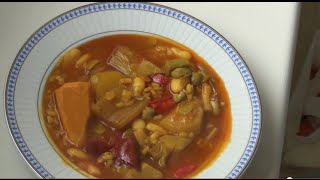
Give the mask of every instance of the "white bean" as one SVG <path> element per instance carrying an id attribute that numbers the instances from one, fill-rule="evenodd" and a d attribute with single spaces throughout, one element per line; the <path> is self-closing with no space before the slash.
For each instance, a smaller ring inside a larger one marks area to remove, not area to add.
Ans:
<path id="1" fill-rule="evenodd" d="M 139 77 L 137 77 L 133 79 L 133 83 L 132 87 L 133 87 L 134 96 L 139 96 L 145 87 L 145 83 L 143 79 Z"/>
<path id="2" fill-rule="evenodd" d="M 159 134 L 160 135 L 164 135 L 169 133 L 165 130 L 165 129 L 160 126 L 153 123 L 148 123 L 146 127 L 149 131 L 155 132 Z"/>
<path id="3" fill-rule="evenodd" d="M 178 79 L 173 78 L 170 83 L 170 88 L 173 93 L 177 94 L 184 89 L 187 84 L 190 83 L 187 81 L 189 81 L 188 77 L 182 77 Z"/>
<path id="4" fill-rule="evenodd" d="M 88 159 L 89 157 L 86 153 L 78 149 L 74 148 L 69 148 L 67 151 L 68 155 L 72 156 L 70 157 L 75 157 L 79 159 L 84 160 Z"/>
<path id="5" fill-rule="evenodd" d="M 82 55 L 78 61 L 76 63 L 76 67 L 78 68 L 82 66 L 83 64 L 89 60 L 90 56 L 89 54 L 85 54 L 83 55 Z"/>
<path id="6" fill-rule="evenodd" d="M 101 172 L 99 168 L 91 164 L 88 164 L 87 170 L 89 174 L 93 175 L 94 176 L 101 176 Z"/>

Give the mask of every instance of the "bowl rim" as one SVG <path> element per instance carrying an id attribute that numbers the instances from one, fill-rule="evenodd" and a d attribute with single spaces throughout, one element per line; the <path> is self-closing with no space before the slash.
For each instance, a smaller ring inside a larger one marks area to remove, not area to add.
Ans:
<path id="1" fill-rule="evenodd" d="M 260 144 L 263 124 L 262 123 L 263 117 L 261 100 L 258 88 L 250 70 L 246 63 L 240 54 L 228 40 L 212 27 L 200 20 L 189 14 L 171 7 L 155 3 L 147 2 L 99 2 L 82 5 L 60 14 L 50 20 L 39 28 L 27 39 L 18 52 L 12 63 L 7 75 L 7 78 L 4 90 L 4 97 L 5 117 L 10 135 L 14 143 L 20 154 L 35 173 L 41 178 L 54 178 L 48 171 L 44 169 L 40 163 L 34 158 L 22 136 L 15 118 L 14 102 L 14 91 L 16 82 L 15 80 L 20 72 L 20 68 L 16 69 L 17 62 L 21 63 L 20 67 L 22 67 L 25 59 L 34 46 L 45 36 L 58 26 L 77 17 L 84 15 L 102 11 L 123 9 L 140 10 L 156 13 L 168 16 L 194 27 L 206 35 L 216 43 L 227 53 L 231 60 L 238 59 L 242 64 L 250 80 L 253 90 L 251 93 L 247 83 L 245 84 L 249 94 L 252 107 L 252 124 L 256 120 L 259 122 L 256 128 L 252 125 L 251 131 L 249 139 L 251 144 L 253 144 L 251 154 L 244 159 L 244 157 L 249 146 L 249 141 L 242 155 L 242 157 L 226 177 L 227 178 L 238 178 L 242 176 L 249 166 L 255 156 Z M 81 14 L 80 10 L 86 8 L 92 8 L 93 11 Z M 257 108 L 256 110 L 253 109 L 253 97 L 251 97 L 252 92 L 254 95 Z M 240 69 L 238 68 L 244 81 L 246 81 Z M 257 129 L 253 137 L 252 129 Z M 165 12 L 172 12 L 172 15 Z M 239 66 L 233 61 L 234 65 Z M 191 18 L 192 22 L 190 24 L 189 22 Z M 150 9 L 151 5 L 154 10 Z M 242 158 L 245 162 L 241 162 Z M 221 45 L 223 41 L 225 44 Z M 19 72 L 16 74 L 12 72 Z M 256 114 L 253 112 L 257 110 Z M 67 20 L 62 20 L 63 18 Z"/>

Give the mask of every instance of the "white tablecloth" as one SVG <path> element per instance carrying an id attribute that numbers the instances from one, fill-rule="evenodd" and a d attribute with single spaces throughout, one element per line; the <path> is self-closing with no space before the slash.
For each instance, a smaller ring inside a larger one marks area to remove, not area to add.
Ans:
<path id="1" fill-rule="evenodd" d="M 263 113 L 263 125 L 262 136 L 258 150 L 254 159 L 244 176 L 250 178 L 258 177 L 265 178 L 278 178 L 283 141 L 290 84 L 293 58 L 299 13 L 299 3 L 171 3 L 167 2 L 158 4 L 166 5 L 180 10 L 189 14 L 201 20 L 209 25 L 222 34 L 239 52 L 245 60 L 251 71 L 256 81 L 261 98 Z M 22 45 L 29 37 L 33 33 L 45 23 L 62 13 L 74 8 L 88 3 L 83 2 L 81 3 L 0 3 L 0 41 L 1 45 L 0 52 L 0 90 L 1 94 L 0 101 L 0 178 L 35 178 L 37 177 L 29 167 L 17 150 L 9 134 L 5 118 L 3 104 L 3 95 L 5 84 L 7 74 L 11 64 Z"/>

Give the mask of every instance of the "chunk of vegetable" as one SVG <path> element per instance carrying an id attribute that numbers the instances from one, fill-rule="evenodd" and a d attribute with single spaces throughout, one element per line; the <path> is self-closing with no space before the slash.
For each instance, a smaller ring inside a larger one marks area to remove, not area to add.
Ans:
<path id="1" fill-rule="evenodd" d="M 163 154 L 158 161 L 158 165 L 161 167 L 165 167 L 167 163 L 167 161 L 169 157 L 169 155 L 172 153 L 167 149 L 166 149 Z"/>
<path id="2" fill-rule="evenodd" d="M 179 78 L 185 76 L 191 76 L 192 72 L 190 68 L 177 68 L 171 72 L 171 76 L 174 78 Z"/>
<path id="3" fill-rule="evenodd" d="M 135 62 L 137 58 L 136 57 L 135 52 L 129 48 L 124 46 L 119 46 L 117 47 L 116 47 L 111 56 L 108 60 L 108 64 L 112 66 L 119 71 L 128 76 L 133 77 L 134 74 L 133 73 L 130 66 L 130 63 Z"/>
<path id="4" fill-rule="evenodd" d="M 157 74 L 153 74 L 151 77 L 153 83 L 154 82 L 159 84 L 163 87 L 166 87 L 170 81 L 170 80 L 165 74 L 159 73 L 155 73 Z"/>
<path id="5" fill-rule="evenodd" d="M 200 85 L 203 79 L 203 77 L 202 73 L 198 72 L 192 72 L 191 81 L 194 86 L 196 86 Z"/>
<path id="6" fill-rule="evenodd" d="M 116 110 L 117 110 L 117 108 L 114 103 L 105 98 L 101 98 L 103 99 L 97 101 L 97 103 L 92 105 L 91 108 L 93 114 L 102 119 L 108 119 L 111 114 Z"/>
<path id="7" fill-rule="evenodd" d="M 152 157 L 154 160 L 158 160 L 158 162 L 159 166 L 164 167 L 166 164 L 166 162 L 168 158 L 171 153 L 171 152 L 164 144 L 160 143 L 156 143 L 150 148 L 149 152 Z"/>
<path id="8" fill-rule="evenodd" d="M 173 70 L 177 68 L 184 67 L 189 67 L 190 65 L 189 61 L 186 59 L 176 59 L 167 61 L 166 62 L 164 66 L 164 69 L 166 74 L 170 75 Z"/>
<path id="9" fill-rule="evenodd" d="M 169 112 L 170 110 L 176 106 L 176 103 L 171 96 L 164 96 L 164 97 L 156 99 L 150 102 L 150 105 L 155 111 L 156 112 L 161 114 Z"/>
<path id="10" fill-rule="evenodd" d="M 178 136 L 169 135 L 165 135 L 159 138 L 159 142 L 161 143 L 169 149 L 175 152 L 179 152 L 186 148 L 192 141 L 192 139 Z"/>
<path id="11" fill-rule="evenodd" d="M 106 92 L 114 89 L 119 87 L 119 80 L 125 78 L 125 75 L 117 71 L 103 71 L 105 72 L 100 72 L 95 74 L 90 78 L 90 82 L 92 87 L 95 92 L 98 99 L 100 99 L 104 97 Z"/>
<path id="12" fill-rule="evenodd" d="M 173 110 L 161 120 L 159 125 L 168 130 L 171 132 L 176 133 L 184 132 L 188 133 L 192 132 L 196 134 L 199 133 L 202 121 L 203 111 L 200 101 L 196 98 L 194 98 L 190 101 L 184 101 L 182 102 Z"/>
<path id="13" fill-rule="evenodd" d="M 145 140 L 147 136 L 144 129 L 146 126 L 145 122 L 143 120 L 139 119 L 137 120 L 135 120 L 132 124 L 133 133 L 140 146 L 143 146 L 145 142 Z"/>
<path id="14" fill-rule="evenodd" d="M 212 88 L 211 85 L 207 84 L 209 83 L 204 83 L 202 86 L 202 98 L 204 110 L 208 112 L 212 112 L 212 106 L 210 102 L 212 92 Z"/>
<path id="15" fill-rule="evenodd" d="M 147 120 L 152 119 L 152 118 L 155 114 L 155 113 L 154 109 L 150 108 L 151 107 L 147 107 L 143 110 L 142 115 L 142 119 Z"/>
<path id="16" fill-rule="evenodd" d="M 186 77 L 182 77 L 178 79 L 171 79 L 170 86 L 171 91 L 176 94 L 180 93 L 180 91 L 182 91 L 186 86 L 189 82 L 189 78 L 185 76 Z"/>
<path id="17" fill-rule="evenodd" d="M 130 123 L 132 121 L 139 115 L 141 114 L 143 110 L 147 105 L 149 101 L 148 99 L 143 99 L 142 101 L 138 101 L 136 102 L 132 105 L 119 109 L 114 112 L 106 119 L 105 120 L 107 123 L 116 128 L 120 129 L 124 127 Z"/>
<path id="18" fill-rule="evenodd" d="M 86 138 L 85 133 L 86 135 L 86 128 L 90 115 L 90 103 L 89 86 L 89 82 L 70 82 L 72 83 L 67 83 L 63 85 L 55 91 L 56 102 L 60 118 L 63 127 L 69 140 L 76 146 L 81 146 Z"/>
<path id="19" fill-rule="evenodd" d="M 210 101 L 213 111 L 214 116 L 215 115 L 219 115 L 221 110 L 220 107 L 218 99 L 217 98 Z"/>
<path id="20" fill-rule="evenodd" d="M 158 73 L 162 73 L 162 70 L 154 64 L 153 63 L 149 61 L 144 59 L 138 66 L 137 71 L 138 75 L 146 76 L 150 76 L 150 75 Z"/>
<path id="21" fill-rule="evenodd" d="M 179 94 L 175 94 L 174 93 L 173 98 L 175 102 L 180 102 L 186 99 L 187 96 L 185 92 L 184 91 L 180 91 L 180 93 Z"/>
<path id="22" fill-rule="evenodd" d="M 84 69 L 87 75 L 88 74 L 92 74 L 92 72 L 95 73 L 101 69 L 101 71 L 105 68 L 105 64 L 101 63 L 100 60 L 94 59 L 95 60 L 91 60 L 85 64 L 84 65 Z"/>
<path id="23" fill-rule="evenodd" d="M 195 170 L 196 170 L 197 166 L 193 164 L 187 164 L 183 166 L 178 168 L 175 172 L 174 175 L 175 178 L 184 178 Z"/>
<path id="24" fill-rule="evenodd" d="M 76 68 L 80 68 L 84 66 L 83 65 L 92 57 L 88 54 L 83 54 L 85 55 L 82 55 L 76 63 Z"/>

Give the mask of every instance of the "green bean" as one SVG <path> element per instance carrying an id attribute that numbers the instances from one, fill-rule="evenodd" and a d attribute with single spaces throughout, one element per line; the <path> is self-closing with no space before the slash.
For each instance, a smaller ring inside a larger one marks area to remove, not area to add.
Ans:
<path id="1" fill-rule="evenodd" d="M 179 78 L 185 76 L 190 76 L 192 72 L 189 68 L 177 68 L 171 72 L 171 76 L 174 78 Z"/>
<path id="2" fill-rule="evenodd" d="M 173 95 L 173 97 L 174 101 L 179 102 L 184 101 L 182 100 L 186 99 L 186 93 L 184 91 L 180 91 L 180 93 L 178 94 Z"/>
<path id="3" fill-rule="evenodd" d="M 191 80 L 192 84 L 196 86 L 201 84 L 201 83 L 203 79 L 203 75 L 199 72 L 193 72 L 192 75 Z"/>
<path id="4" fill-rule="evenodd" d="M 164 66 L 165 73 L 169 75 L 174 69 L 181 67 L 189 67 L 190 65 L 189 61 L 185 59 L 173 59 L 175 60 L 166 61 L 165 65 Z"/>

